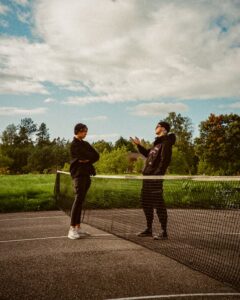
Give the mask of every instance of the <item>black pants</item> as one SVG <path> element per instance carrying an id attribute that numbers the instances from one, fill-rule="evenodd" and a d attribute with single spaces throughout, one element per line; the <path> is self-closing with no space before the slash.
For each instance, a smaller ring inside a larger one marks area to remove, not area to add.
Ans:
<path id="1" fill-rule="evenodd" d="M 167 220 L 168 218 L 167 211 L 164 200 L 163 195 L 163 181 L 161 180 L 143 180 L 143 182 L 141 194 L 141 198 L 142 206 L 146 219 L 148 228 L 151 230 L 154 217 L 154 208 L 156 209 L 157 215 L 163 231 L 167 231 Z"/>
<path id="2" fill-rule="evenodd" d="M 82 206 L 86 196 L 88 189 L 90 188 L 91 182 L 90 176 L 82 176 L 80 177 L 74 178 L 74 179 L 75 199 L 72 207 L 71 214 L 71 226 L 75 226 L 81 223 L 81 218 Z"/>

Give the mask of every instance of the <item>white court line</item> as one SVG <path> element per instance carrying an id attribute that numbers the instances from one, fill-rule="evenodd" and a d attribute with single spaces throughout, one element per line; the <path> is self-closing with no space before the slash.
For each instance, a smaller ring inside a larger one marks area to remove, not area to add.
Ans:
<path id="1" fill-rule="evenodd" d="M 67 238 L 67 236 L 57 236 L 55 237 L 51 237 L 35 238 L 24 239 L 8 240 L 4 240 L 0 241 L 0 243 L 6 243 L 19 242 L 30 241 L 41 240 L 56 239 Z M 92 234 L 88 237 L 92 238 L 91 237 L 111 236 L 114 236 L 111 234 Z M 83 238 L 79 238 L 82 239 L 86 239 L 86 237 L 81 237 Z"/>
<path id="2" fill-rule="evenodd" d="M 118 298 L 106 299 L 109 300 L 135 300 L 154 299 L 168 299 L 173 298 L 192 297 L 209 297 L 228 296 L 240 296 L 240 293 L 198 293 L 196 294 L 184 294 L 166 295 L 160 295 L 146 296 L 132 297 L 122 298 Z"/>
<path id="3" fill-rule="evenodd" d="M 42 219 L 55 218 L 62 218 L 67 216 L 65 215 L 61 216 L 53 216 L 37 217 L 21 218 L 14 218 L 4 219 L 0 219 L 0 222 L 7 221 L 11 221 L 26 220 L 30 220 L 34 219 L 34 220 L 38 219 Z"/>

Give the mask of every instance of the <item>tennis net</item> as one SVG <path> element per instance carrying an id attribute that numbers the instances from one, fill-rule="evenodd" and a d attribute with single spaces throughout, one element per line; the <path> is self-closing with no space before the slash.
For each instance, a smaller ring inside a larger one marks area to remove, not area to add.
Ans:
<path id="1" fill-rule="evenodd" d="M 240 290 L 240 177 L 173 176 L 96 176 L 91 179 L 92 183 L 84 204 L 83 222 L 103 230 L 132 241 L 176 260 L 192 268 L 207 274 L 216 279 L 230 284 Z M 58 172 L 56 177 L 55 192 L 57 205 L 69 215 L 74 199 L 74 195 L 71 177 L 68 172 Z M 151 207 L 154 207 L 153 233 L 157 234 L 161 232 L 160 219 L 163 224 L 166 220 L 165 207 L 158 206 L 159 201 L 163 196 L 167 211 L 167 222 L 168 240 L 155 240 L 151 237 L 140 237 L 136 234 L 146 228 L 146 217 L 151 219 Z"/>

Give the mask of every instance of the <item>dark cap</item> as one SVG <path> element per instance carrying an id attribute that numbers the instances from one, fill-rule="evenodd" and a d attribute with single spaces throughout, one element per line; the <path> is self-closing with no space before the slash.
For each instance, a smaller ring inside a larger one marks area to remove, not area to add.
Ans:
<path id="1" fill-rule="evenodd" d="M 79 123 L 75 125 L 74 130 L 74 134 L 76 134 L 81 131 L 84 131 L 88 129 L 86 125 L 81 123 Z"/>
<path id="2" fill-rule="evenodd" d="M 166 122 L 162 121 L 161 120 L 158 124 L 166 129 L 167 132 L 171 131 L 170 130 L 170 124 Z"/>

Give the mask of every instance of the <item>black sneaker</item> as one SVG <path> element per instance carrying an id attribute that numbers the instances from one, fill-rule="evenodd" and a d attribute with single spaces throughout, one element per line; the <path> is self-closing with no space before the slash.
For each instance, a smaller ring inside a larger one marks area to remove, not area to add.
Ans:
<path id="1" fill-rule="evenodd" d="M 142 237 L 150 237 L 148 236 L 152 237 L 152 230 L 151 230 L 147 228 L 147 229 L 142 232 L 138 233 L 137 236 Z"/>
<path id="2" fill-rule="evenodd" d="M 168 235 L 167 232 L 162 232 L 161 234 L 157 235 L 156 235 L 152 238 L 155 240 L 167 240 L 168 239 Z"/>

